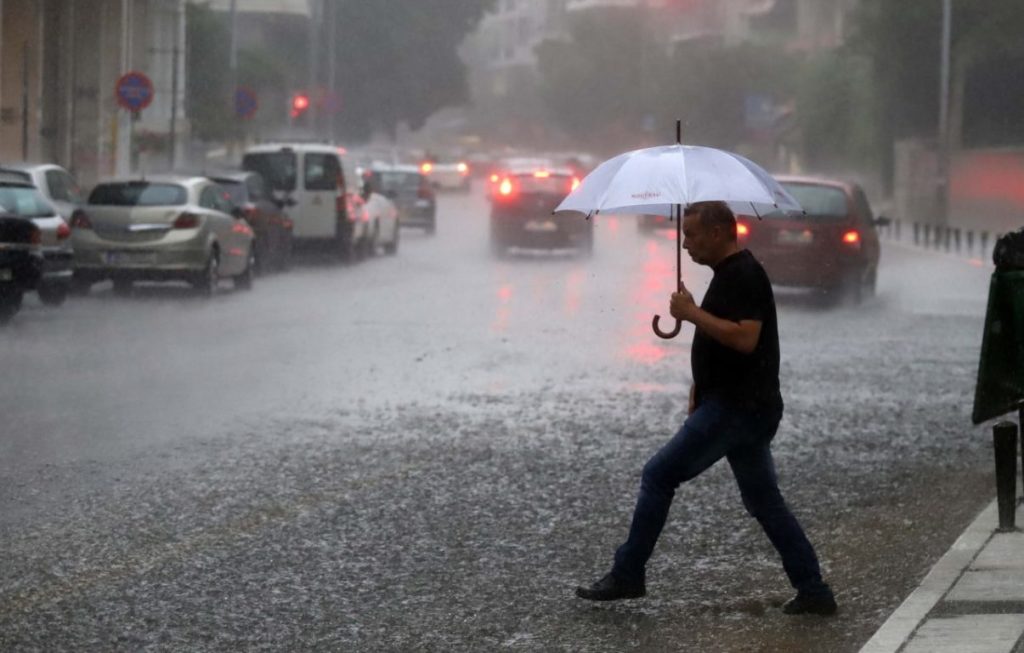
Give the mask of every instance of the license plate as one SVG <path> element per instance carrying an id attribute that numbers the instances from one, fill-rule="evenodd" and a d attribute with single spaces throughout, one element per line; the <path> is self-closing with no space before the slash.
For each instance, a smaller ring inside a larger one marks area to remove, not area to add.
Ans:
<path id="1" fill-rule="evenodd" d="M 557 226 L 554 221 L 550 220 L 540 221 L 532 220 L 525 224 L 525 230 L 531 232 L 553 232 L 557 231 Z"/>
<path id="2" fill-rule="evenodd" d="M 139 265 L 150 264 L 155 261 L 155 254 L 151 252 L 110 251 L 106 253 L 105 260 L 108 265 Z"/>
<path id="3" fill-rule="evenodd" d="M 10 269 L 0 269 L 0 281 L 9 281 L 13 280 L 13 271 Z"/>
<path id="4" fill-rule="evenodd" d="M 794 230 L 783 230 L 778 233 L 777 239 L 780 244 L 795 245 L 807 245 L 813 243 L 813 233 L 809 230 L 796 231 Z"/>

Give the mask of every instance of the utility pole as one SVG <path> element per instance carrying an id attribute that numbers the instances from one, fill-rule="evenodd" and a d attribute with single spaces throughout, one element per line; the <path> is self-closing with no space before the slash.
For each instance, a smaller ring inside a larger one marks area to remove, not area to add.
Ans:
<path id="1" fill-rule="evenodd" d="M 942 0 L 942 32 L 940 62 L 940 98 L 937 140 L 937 189 L 936 193 L 937 213 L 939 223 L 945 226 L 949 224 L 949 139 L 948 126 L 950 74 L 952 0 Z"/>
<path id="2" fill-rule="evenodd" d="M 182 36 L 182 16 L 183 4 L 180 0 L 176 4 L 174 10 L 175 17 L 174 24 L 174 33 L 172 51 L 172 69 L 170 119 L 168 137 L 169 145 L 168 149 L 169 155 L 169 169 L 174 171 L 176 164 L 177 135 L 176 131 L 179 75 L 180 40 Z"/>
<path id="3" fill-rule="evenodd" d="M 236 95 L 238 86 L 237 37 L 237 0 L 230 0 L 230 6 L 229 17 L 230 27 L 229 50 L 229 61 L 228 106 L 232 116 L 235 114 Z M 227 149 L 229 159 L 233 160 L 235 156 L 235 152 L 236 138 L 230 137 Z"/>
<path id="4" fill-rule="evenodd" d="M 325 19 L 328 43 L 327 80 L 327 90 L 323 112 L 328 122 L 328 134 L 332 144 L 336 142 L 336 124 L 338 104 L 336 77 L 336 2 L 328 2 L 325 6 Z"/>

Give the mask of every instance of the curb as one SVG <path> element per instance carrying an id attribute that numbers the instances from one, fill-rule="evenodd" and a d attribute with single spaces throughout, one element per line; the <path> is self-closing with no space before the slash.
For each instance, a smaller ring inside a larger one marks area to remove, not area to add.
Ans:
<path id="1" fill-rule="evenodd" d="M 993 500 L 968 527 L 947 552 L 928 573 L 919 585 L 890 616 L 861 649 L 859 653 L 897 653 L 911 638 L 930 612 L 955 584 L 995 533 L 998 526 L 997 502 Z"/>

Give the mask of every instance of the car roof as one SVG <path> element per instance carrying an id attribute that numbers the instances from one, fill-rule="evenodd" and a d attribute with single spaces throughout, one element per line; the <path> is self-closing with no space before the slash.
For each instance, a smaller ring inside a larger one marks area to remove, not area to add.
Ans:
<path id="1" fill-rule="evenodd" d="M 556 176 L 563 176 L 570 177 L 574 175 L 573 171 L 568 168 L 559 166 L 555 167 L 539 166 L 529 166 L 523 165 L 521 166 L 512 166 L 507 170 L 508 174 L 517 176 L 528 175 L 532 175 L 536 172 L 541 170 L 546 171 L 551 175 Z"/>
<path id="2" fill-rule="evenodd" d="M 207 171 L 203 176 L 212 180 L 229 180 L 237 182 L 243 182 L 248 178 L 254 176 L 260 176 L 258 172 L 252 171 L 228 170 L 223 171 Z"/>
<path id="3" fill-rule="evenodd" d="M 780 183 L 801 184 L 823 186 L 843 189 L 848 191 L 854 188 L 856 184 L 850 181 L 841 179 L 802 175 L 774 175 L 775 179 Z"/>
<path id="4" fill-rule="evenodd" d="M 268 153 L 291 150 L 296 152 L 333 153 L 340 156 L 347 152 L 340 146 L 324 143 L 282 142 L 277 143 L 265 143 L 248 147 L 243 154 L 249 154 Z"/>
<path id="5" fill-rule="evenodd" d="M 4 167 L 0 169 L 0 184 L 13 185 L 19 185 L 36 187 L 30 176 L 26 178 L 27 171 Z"/>
<path id="6" fill-rule="evenodd" d="M 418 166 L 411 164 L 390 164 L 378 162 L 374 162 L 369 167 L 370 170 L 377 172 L 397 172 L 421 174 L 420 168 Z"/>
<path id="7" fill-rule="evenodd" d="M 62 166 L 52 163 L 37 163 L 20 161 L 22 162 L 11 162 L 0 164 L 0 168 L 11 170 L 15 170 L 27 172 L 31 172 L 39 170 L 65 170 Z"/>
<path id="8" fill-rule="evenodd" d="M 135 176 L 119 176 L 102 179 L 97 185 L 108 184 L 153 183 L 166 184 L 176 184 L 188 186 L 192 186 L 209 181 L 206 177 L 199 175 L 167 174 L 159 174 L 157 175 Z"/>

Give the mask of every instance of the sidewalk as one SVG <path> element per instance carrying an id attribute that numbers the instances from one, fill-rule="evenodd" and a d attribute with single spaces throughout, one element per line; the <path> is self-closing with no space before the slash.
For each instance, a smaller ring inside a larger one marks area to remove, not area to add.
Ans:
<path id="1" fill-rule="evenodd" d="M 919 586 L 890 617 L 862 648 L 860 653 L 1019 653 L 1024 651 L 1024 532 L 998 533 L 997 505 L 994 500 L 976 519 L 932 569 Z M 1017 504 L 1017 525 L 1024 524 L 1024 508 Z"/>

